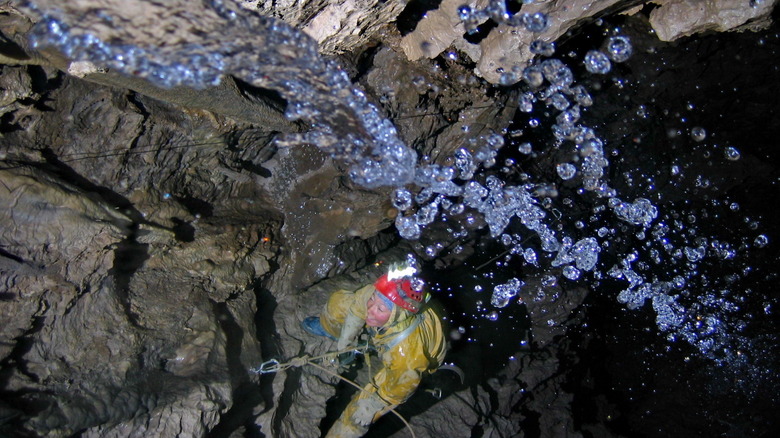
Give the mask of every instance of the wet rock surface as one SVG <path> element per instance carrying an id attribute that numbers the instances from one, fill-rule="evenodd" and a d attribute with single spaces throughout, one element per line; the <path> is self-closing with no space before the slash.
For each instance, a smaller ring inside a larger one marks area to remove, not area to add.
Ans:
<path id="1" fill-rule="evenodd" d="M 530 49 L 532 41 L 553 42 L 570 34 L 578 28 L 596 18 L 612 14 L 632 14 L 641 9 L 641 2 L 612 0 L 592 1 L 550 1 L 524 2 L 518 13 L 545 14 L 547 25 L 533 32 L 501 22 L 488 14 L 479 20 L 481 31 L 470 36 L 458 19 L 458 8 L 466 4 L 474 10 L 488 8 L 489 1 L 467 1 L 442 1 L 439 8 L 425 16 L 411 33 L 405 36 L 402 46 L 409 59 L 415 60 L 422 57 L 435 58 L 450 46 L 467 54 L 476 65 L 475 72 L 493 84 L 501 84 L 503 73 L 520 72 L 535 55 Z M 775 5 L 774 1 L 747 2 L 736 0 L 708 1 L 672 0 L 655 2 L 658 6 L 650 11 L 650 22 L 661 40 L 668 41 L 706 31 L 728 31 L 752 22 L 749 26 L 760 27 L 765 25 Z"/>
<path id="2" fill-rule="evenodd" d="M 267 436 L 267 437 L 320 437 L 349 393 L 331 374 L 309 367 L 256 376 L 248 370 L 270 359 L 323 354 L 334 346 L 305 334 L 298 324 L 306 316 L 318 314 L 330 292 L 371 283 L 389 262 L 412 252 L 426 262 L 432 284 L 464 287 L 462 298 L 437 297 L 449 314 L 452 348 L 447 360 L 466 371 L 462 382 L 454 371 L 442 370 L 426 378 L 414 398 L 399 408 L 418 436 L 622 436 L 645 432 L 650 437 L 711 427 L 674 412 L 670 398 L 690 401 L 674 407 L 697 416 L 696 399 L 680 388 L 641 393 L 638 403 L 609 384 L 631 388 L 633 369 L 646 370 L 652 362 L 662 371 L 654 386 L 667 387 L 680 376 L 660 359 L 643 359 L 632 339 L 648 341 L 645 350 L 661 357 L 663 348 L 636 335 L 609 330 L 612 316 L 593 315 L 594 291 L 564 279 L 557 270 L 556 283 L 532 268 L 523 269 L 522 300 L 502 315 L 498 326 L 483 316 L 478 324 L 468 320 L 469 309 L 487 307 L 489 292 L 475 293 L 464 272 L 479 273 L 470 256 L 485 257 L 486 234 L 476 226 L 457 240 L 440 224 L 414 243 L 400 241 L 391 223 L 398 213 L 389 202 L 388 190 L 360 188 L 347 177 L 346 166 L 314 145 L 291 142 L 283 134 L 307 131 L 306 123 L 288 121 L 284 100 L 273 92 L 227 77 L 221 84 L 201 90 L 160 87 L 144 79 L 73 63 L 54 51 L 33 51 L 27 42 L 32 22 L 41 17 L 11 3 L 0 4 L 0 432 L 10 436 Z M 532 38 L 550 41 L 576 34 L 581 19 L 629 10 L 636 2 L 536 2 L 522 7 L 530 12 L 545 10 L 556 24 L 542 35 L 517 35 L 498 25 L 477 43 L 469 42 L 447 8 L 461 5 L 445 0 L 441 2 L 242 2 L 241 7 L 278 17 L 301 28 L 319 42 L 322 52 L 337 55 L 351 79 L 393 121 L 403 142 L 431 163 L 447 164 L 452 151 L 514 122 L 518 89 L 491 85 L 500 82 L 495 69 L 522 65 L 533 56 L 527 48 Z M 65 8 L 74 15 L 93 7 L 131 18 L 132 35 L 116 34 L 103 18 L 90 16 L 81 25 L 99 35 L 163 45 L 185 36 L 176 28 L 156 29 L 159 15 L 176 24 L 191 20 L 204 32 L 220 28 L 219 18 L 185 1 L 156 9 L 131 9 L 148 2 L 69 1 Z M 658 2 L 661 5 L 637 11 L 636 22 L 625 23 L 640 48 L 651 53 L 666 47 L 645 31 L 650 26 L 669 40 L 709 30 L 761 24 L 776 2 L 759 2 L 737 21 L 730 2 L 707 2 L 708 13 L 726 24 L 679 23 L 677 10 L 691 2 Z M 708 431 L 759 436 L 771 432 L 770 399 L 759 397 L 749 419 L 734 414 Z M 662 92 L 641 91 L 634 103 L 697 89 L 659 66 L 632 64 L 644 82 L 655 82 Z M 719 186 L 740 188 L 765 179 L 777 168 L 746 153 L 737 183 L 730 167 L 712 174 Z M 698 63 L 687 54 L 743 50 L 685 38 L 665 62 L 695 71 Z M 643 121 L 608 116 L 627 113 L 618 102 L 605 103 L 603 129 L 628 137 Z M 756 92 L 745 120 L 777 118 L 773 92 Z M 397 418 L 385 417 L 372 429 L 372 436 L 409 436 Z M 641 154 L 627 157 L 621 166 L 639 168 L 648 165 Z M 398 18 L 420 17 L 413 25 L 399 31 L 394 22 Z M 712 378 L 685 360 L 697 383 Z M 719 400 L 706 407 L 719 415 L 731 411 Z M 459 252 L 428 253 L 433 243 Z M 671 191 L 669 196 L 682 203 L 691 193 Z M 609 315 L 626 312 L 603 304 Z M 694 395 L 712 388 L 693 385 Z"/>

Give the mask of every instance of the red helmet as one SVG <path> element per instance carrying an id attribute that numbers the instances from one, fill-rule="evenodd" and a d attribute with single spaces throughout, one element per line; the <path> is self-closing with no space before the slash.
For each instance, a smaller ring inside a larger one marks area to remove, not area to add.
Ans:
<path id="1" fill-rule="evenodd" d="M 401 278 L 389 280 L 387 273 L 378 279 L 374 284 L 375 289 L 395 304 L 408 311 L 414 314 L 418 313 L 423 304 L 424 296 L 423 292 L 414 290 L 409 278 Z"/>

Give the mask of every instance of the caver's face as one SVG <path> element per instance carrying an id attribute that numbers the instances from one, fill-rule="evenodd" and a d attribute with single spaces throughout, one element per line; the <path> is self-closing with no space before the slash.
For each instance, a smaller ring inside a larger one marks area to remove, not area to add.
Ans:
<path id="1" fill-rule="evenodd" d="M 366 325 L 372 327 L 380 327 L 387 323 L 390 317 L 392 309 L 382 298 L 378 296 L 379 292 L 375 292 L 369 299 L 366 305 L 367 307 Z"/>

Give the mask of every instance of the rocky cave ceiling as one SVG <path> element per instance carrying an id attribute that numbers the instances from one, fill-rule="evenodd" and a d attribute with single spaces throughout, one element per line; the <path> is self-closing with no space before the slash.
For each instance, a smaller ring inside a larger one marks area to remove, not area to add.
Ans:
<path id="1" fill-rule="evenodd" d="M 635 52 L 630 62 L 613 66 L 615 78 L 591 81 L 595 128 L 627 143 L 608 173 L 618 187 L 640 193 L 631 182 L 666 158 L 686 169 L 687 189 L 667 187 L 664 208 L 682 211 L 751 191 L 741 202 L 752 238 L 766 228 L 771 244 L 777 216 L 760 210 L 777 191 L 777 169 L 772 159 L 778 131 L 777 13 L 774 0 L 540 1 L 507 2 L 508 13 L 486 0 L 470 1 L 471 9 L 488 15 L 464 17 L 463 1 L 187 1 L 0 1 L 0 435 L 66 437 L 186 436 L 315 437 L 333 420 L 343 392 L 329 376 L 306 368 L 257 376 L 248 370 L 268 359 L 326 352 L 327 345 L 312 345 L 297 323 L 320 310 L 330 291 L 372 282 L 387 262 L 412 252 L 426 265 L 429 283 L 453 315 L 453 360 L 468 374 L 463 383 L 441 376 L 423 385 L 404 412 L 417 437 L 745 436 L 769 436 L 776 424 L 776 378 L 760 364 L 752 377 L 737 377 L 679 342 L 671 347 L 656 330 L 653 313 L 626 310 L 613 293 L 592 294 L 595 282 L 565 280 L 559 267 L 520 266 L 527 294 L 490 329 L 490 292 L 474 297 L 474 274 L 503 261 L 508 251 L 489 235 L 483 217 L 469 214 L 461 233 L 437 221 L 417 239 L 399 239 L 391 185 L 359 184 L 352 176 L 366 158 L 390 166 L 395 158 L 339 147 L 344 138 L 359 146 L 376 140 L 371 107 L 394 125 L 398 138 L 426 163 L 452 165 L 454 153 L 499 132 L 513 149 L 530 133 L 517 102 L 528 89 L 519 72 L 541 56 L 530 49 L 534 41 L 557 42 L 561 58 L 574 62 L 614 33 L 630 36 Z M 577 189 L 555 175 L 564 152 L 551 149 L 523 162 L 545 194 L 538 201 L 554 217 Z M 766 342 L 747 355 L 776 362 L 774 307 L 779 299 L 758 285 L 740 295 L 761 297 L 742 301 Z M 753 149 L 744 144 L 740 161 L 721 168 L 706 150 L 681 148 L 696 115 L 707 123 L 708 139 L 737 145 L 750 132 Z M 507 18 L 524 14 L 544 13 L 549 25 L 535 33 L 508 25 Z M 377 424 L 371 436 L 409 436 L 401 424 L 388 418 Z M 750 253 L 772 267 L 778 258 L 773 251 Z M 755 274 L 776 282 L 776 268 L 758 268 Z M 620 253 L 627 240 L 614 239 L 606 253 Z M 678 389 L 680 368 L 687 371 L 689 391 Z M 440 400 L 430 396 L 434 387 L 450 388 Z M 652 156 L 630 148 L 657 144 Z M 734 386 L 712 387 L 715 378 L 731 379 Z M 700 220 L 727 222 L 728 218 L 704 213 Z M 499 330 L 516 342 L 498 346 Z M 751 382 L 765 391 L 733 389 Z M 469 285 L 457 298 L 445 291 Z M 719 94 L 712 89 L 733 89 L 734 94 Z"/>

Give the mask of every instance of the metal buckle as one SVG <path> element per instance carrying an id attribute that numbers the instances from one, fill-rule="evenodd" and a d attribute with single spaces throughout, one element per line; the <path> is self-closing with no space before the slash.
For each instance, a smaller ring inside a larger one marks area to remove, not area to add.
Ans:
<path id="1" fill-rule="evenodd" d="M 263 363 L 258 367 L 249 369 L 250 371 L 256 374 L 261 374 L 278 372 L 280 369 L 279 365 L 280 365 L 279 361 L 275 359 L 271 359 Z"/>
<path id="2" fill-rule="evenodd" d="M 442 390 L 439 388 L 434 388 L 430 390 L 427 390 L 432 396 L 438 400 L 442 400 L 441 399 L 443 395 Z"/>

